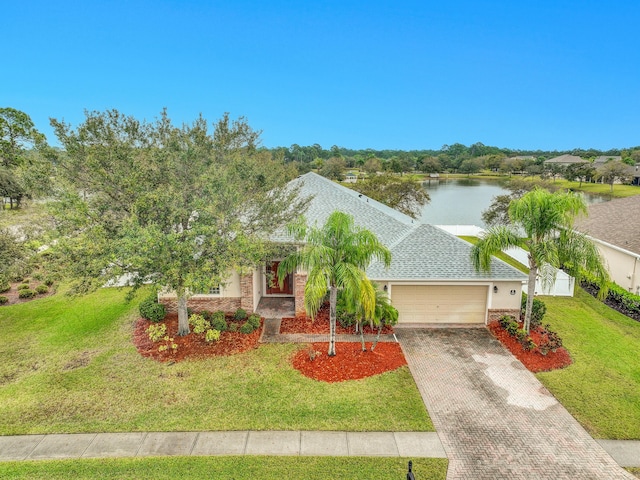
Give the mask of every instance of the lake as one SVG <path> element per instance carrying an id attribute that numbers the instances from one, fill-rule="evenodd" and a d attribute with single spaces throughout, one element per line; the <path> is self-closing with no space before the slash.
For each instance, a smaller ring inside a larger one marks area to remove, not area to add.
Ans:
<path id="1" fill-rule="evenodd" d="M 482 227 L 487 227 L 482 220 L 482 212 L 488 208 L 491 204 L 493 197 L 511 193 L 504 186 L 505 180 L 473 178 L 457 178 L 451 179 L 442 178 L 426 180 L 423 184 L 430 198 L 430 202 L 423 208 L 421 222 L 437 225 L 476 225 Z M 588 204 L 608 201 L 605 197 L 585 194 L 585 198 Z"/>

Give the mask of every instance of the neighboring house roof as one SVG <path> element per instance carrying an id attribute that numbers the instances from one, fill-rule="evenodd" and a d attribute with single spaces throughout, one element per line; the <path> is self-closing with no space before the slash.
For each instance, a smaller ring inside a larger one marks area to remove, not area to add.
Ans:
<path id="1" fill-rule="evenodd" d="M 474 269 L 470 256 L 471 246 L 466 242 L 434 226 L 424 224 L 383 204 L 311 172 L 296 179 L 292 183 L 301 185 L 300 195 L 313 198 L 305 215 L 308 224 L 321 226 L 336 209 L 352 215 L 357 226 L 371 230 L 392 252 L 392 264 L 388 270 L 380 262 L 374 261 L 367 271 L 368 276 L 375 280 L 465 280 L 474 281 L 486 279 L 497 280 L 523 280 L 527 277 L 521 272 L 495 258 L 492 262 L 490 272 L 478 272 Z"/>
<path id="2" fill-rule="evenodd" d="M 587 163 L 587 161 L 578 156 L 570 155 L 571 154 L 566 154 L 544 161 L 544 164 L 557 164 L 566 165 L 580 163 Z"/>
<path id="3" fill-rule="evenodd" d="M 599 156 L 594 159 L 593 163 L 597 165 L 603 164 L 609 161 L 621 161 L 621 156 Z"/>
<path id="4" fill-rule="evenodd" d="M 581 219 L 576 225 L 576 229 L 583 232 L 596 239 L 606 242 L 640 255 L 640 237 L 636 220 L 640 217 L 640 194 L 630 197 L 617 199 L 588 206 L 589 216 L 585 219 Z"/>

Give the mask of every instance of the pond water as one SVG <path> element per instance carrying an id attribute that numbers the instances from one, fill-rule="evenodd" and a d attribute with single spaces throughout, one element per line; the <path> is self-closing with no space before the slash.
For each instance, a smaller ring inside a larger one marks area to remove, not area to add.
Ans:
<path id="1" fill-rule="evenodd" d="M 505 180 L 473 178 L 459 178 L 451 179 L 442 178 L 426 180 L 423 184 L 430 198 L 430 202 L 423 208 L 421 222 L 437 225 L 474 225 L 482 227 L 487 227 L 482 220 L 482 212 L 491 205 L 492 200 L 495 196 L 511 193 L 504 186 Z M 588 204 L 607 201 L 606 197 L 585 194 L 585 198 Z"/>

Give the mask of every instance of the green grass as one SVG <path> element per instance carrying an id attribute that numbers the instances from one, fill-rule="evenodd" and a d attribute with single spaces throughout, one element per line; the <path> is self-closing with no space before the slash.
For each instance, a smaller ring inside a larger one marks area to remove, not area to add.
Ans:
<path id="1" fill-rule="evenodd" d="M 640 478 L 640 468 L 627 468 L 628 471 L 638 478 Z"/>
<path id="2" fill-rule="evenodd" d="M 640 324 L 613 310 L 595 299 L 581 289 L 576 287 L 576 297 L 541 297 L 548 307 L 544 322 L 551 323 L 551 328 L 560 334 L 574 361 L 573 365 L 562 370 L 537 374 L 539 379 L 595 438 L 620 439 L 640 439 Z"/>
<path id="3" fill-rule="evenodd" d="M 284 477 L 311 480 L 370 478 L 395 480 L 405 478 L 407 470 L 408 459 L 394 458 L 342 457 L 261 457 L 234 456 L 236 457 L 184 457 L 148 458 L 104 459 L 0 463 L 0 478 L 7 479 L 129 479 L 203 479 L 210 478 L 267 480 L 268 479 L 280 480 Z M 413 461 L 415 476 L 422 480 L 445 480 L 448 463 L 446 459 L 419 459 Z"/>
<path id="4" fill-rule="evenodd" d="M 503 252 L 498 253 L 494 256 L 526 274 L 529 274 L 529 269 L 525 266 L 519 262 Z M 472 236 L 460 236 L 458 237 L 474 245 L 478 242 L 478 237 Z"/>
<path id="5" fill-rule="evenodd" d="M 574 190 L 592 194 L 596 194 L 600 195 L 609 196 L 616 198 L 622 198 L 636 195 L 640 195 L 640 187 L 630 185 L 614 184 L 612 193 L 610 184 L 592 183 L 583 182 L 580 187 L 580 182 L 569 181 L 562 179 L 557 179 L 553 184 L 562 188 L 569 188 Z"/>
<path id="6" fill-rule="evenodd" d="M 137 315 L 137 302 L 124 303 L 125 292 L 114 289 L 102 289 L 88 296 L 73 298 L 57 295 L 23 304 L 0 308 L 0 328 L 2 332 L 0 372 L 0 435 L 83 432 L 240 430 L 274 430 L 433 431 L 432 425 L 414 381 L 407 367 L 362 380 L 330 384 L 309 379 L 290 366 L 290 357 L 301 345 L 265 345 L 240 355 L 186 361 L 170 365 L 140 357 L 131 342 L 132 325 Z"/>

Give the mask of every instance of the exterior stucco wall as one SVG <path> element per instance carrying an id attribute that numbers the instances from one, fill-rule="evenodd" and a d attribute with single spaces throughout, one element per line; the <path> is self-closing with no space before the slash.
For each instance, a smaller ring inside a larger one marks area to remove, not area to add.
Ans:
<path id="1" fill-rule="evenodd" d="M 613 281 L 621 287 L 635 294 L 640 294 L 640 262 L 639 255 L 635 255 L 630 252 L 626 253 L 603 243 L 596 241 L 599 250 L 606 261 L 609 273 Z"/>
<path id="2" fill-rule="evenodd" d="M 521 304 L 522 284 L 521 282 L 495 282 L 494 281 L 489 293 L 490 297 L 489 304 L 489 309 L 494 309 L 498 310 L 505 309 L 507 310 L 520 309 Z M 494 290 L 493 286 L 498 288 L 497 294 Z"/>

